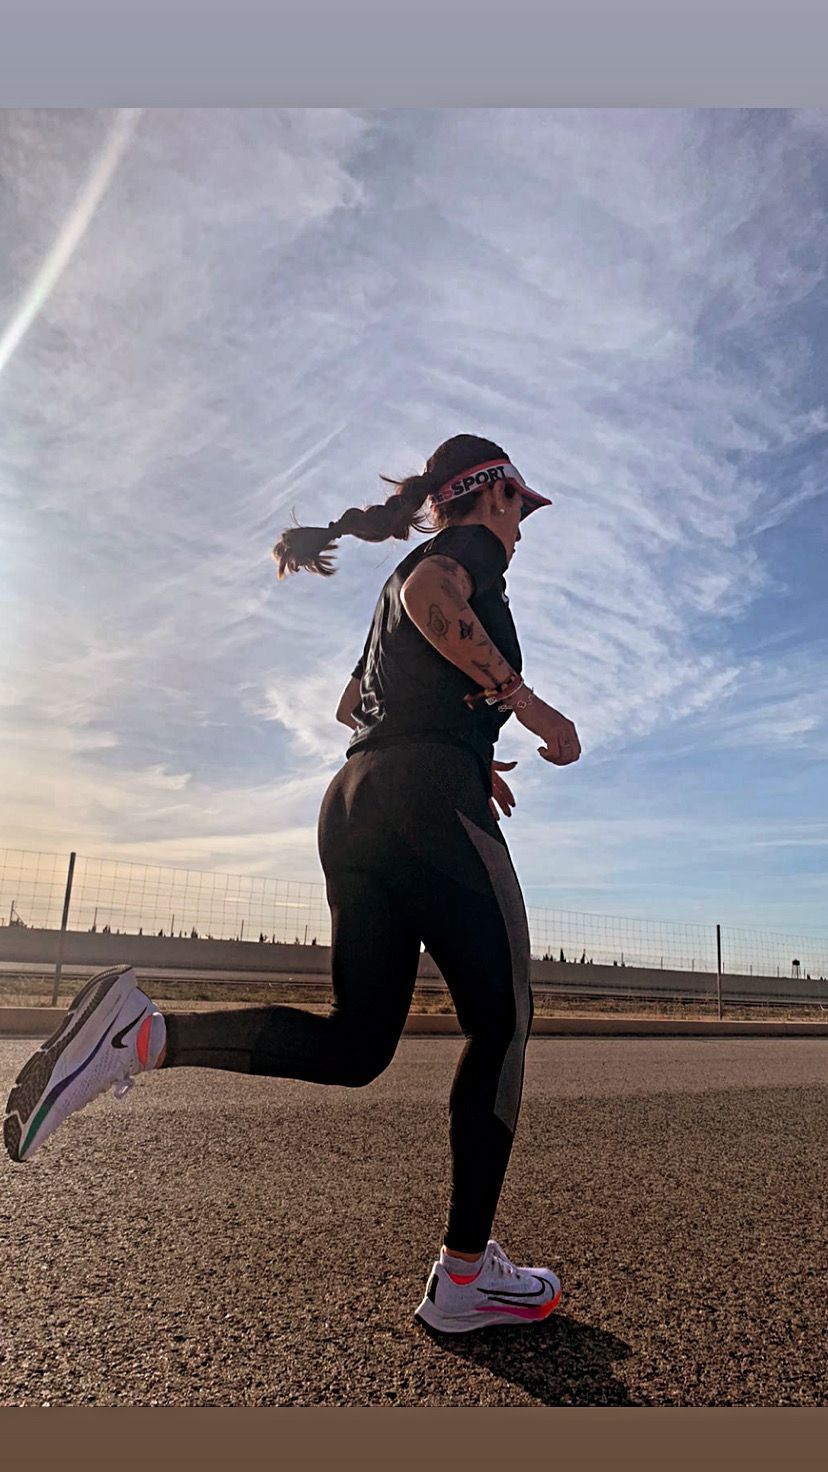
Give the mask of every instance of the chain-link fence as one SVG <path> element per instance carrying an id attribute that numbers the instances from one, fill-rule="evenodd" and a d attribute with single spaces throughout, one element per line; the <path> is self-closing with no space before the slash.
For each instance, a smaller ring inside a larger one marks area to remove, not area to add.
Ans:
<path id="1" fill-rule="evenodd" d="M 716 972 L 717 953 L 715 926 L 666 921 L 648 921 L 591 913 L 549 910 L 529 907 L 527 911 L 534 956 L 576 962 L 687 971 Z"/>
<path id="2" fill-rule="evenodd" d="M 198 938 L 327 945 L 330 941 L 330 917 L 323 883 L 235 875 L 80 856 L 70 863 L 69 856 L 0 849 L 0 924 L 58 930 L 68 895 L 67 930 Z M 533 957 L 572 962 L 715 973 L 717 969 L 716 925 L 647 920 L 531 907 L 528 912 Z M 828 939 L 722 925 L 722 970 L 728 974 L 818 979 L 828 978 Z"/>
<path id="3" fill-rule="evenodd" d="M 240 876 L 77 856 L 71 886 L 67 923 L 68 930 L 217 939 L 257 940 L 327 944 L 330 936 L 330 918 L 323 885 L 318 883 Z M 67 860 L 59 856 L 0 850 L 0 922 L 36 928 L 59 928 L 67 885 Z"/>
<path id="4" fill-rule="evenodd" d="M 0 925 L 21 925 L 32 928 L 57 928 L 60 924 L 66 886 L 68 857 L 60 855 L 16 850 L 0 850 Z"/>

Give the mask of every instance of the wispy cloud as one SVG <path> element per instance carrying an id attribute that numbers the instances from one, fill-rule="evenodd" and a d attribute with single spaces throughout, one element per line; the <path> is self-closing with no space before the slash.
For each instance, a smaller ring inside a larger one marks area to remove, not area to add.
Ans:
<path id="1" fill-rule="evenodd" d="M 749 908 L 759 874 L 751 854 L 796 852 L 797 844 L 757 844 L 738 797 L 744 778 L 780 795 L 787 823 L 806 822 L 825 793 L 824 592 L 807 573 L 807 604 L 795 570 L 818 551 L 826 495 L 824 114 L 792 111 L 574 110 L 255 111 L 147 111 L 9 359 L 0 386 L 7 430 L 0 453 L 0 534 L 6 638 L 2 656 L 4 742 L 16 778 L 4 825 L 11 844 L 36 831 L 77 847 L 186 856 L 185 863 L 316 874 L 315 810 L 349 736 L 332 718 L 338 696 L 361 649 L 379 587 L 408 546 L 341 542 L 337 578 L 276 583 L 269 549 L 292 512 L 316 525 L 384 494 L 376 474 L 414 471 L 442 438 L 465 429 L 495 437 L 556 504 L 529 521 L 508 581 L 530 682 L 577 722 L 585 753 L 577 768 L 551 774 L 526 732 L 508 728 L 504 753 L 520 755 L 520 807 L 508 836 L 539 889 L 559 879 L 643 905 L 657 894 L 668 848 L 691 833 L 677 878 L 689 905 L 708 877 L 692 815 L 673 815 L 677 792 L 693 790 L 702 806 L 714 775 L 727 783 L 736 840 L 717 877 Z M 112 113 L 7 112 L 0 126 L 10 276 L 0 304 L 10 325 L 111 143 Z M 658 802 L 671 817 L 657 856 L 637 823 Z M 600 842 L 600 819 L 610 814 L 626 837 Z M 799 763 L 793 786 L 779 756 Z M 630 842 L 642 851 L 622 873 Z"/>

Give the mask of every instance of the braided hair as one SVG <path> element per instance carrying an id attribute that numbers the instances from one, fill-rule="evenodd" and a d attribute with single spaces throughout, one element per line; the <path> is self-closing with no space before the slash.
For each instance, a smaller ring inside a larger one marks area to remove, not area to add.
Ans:
<path id="1" fill-rule="evenodd" d="M 363 508 L 351 507 L 325 528 L 295 525 L 283 531 L 272 552 L 279 579 L 303 569 L 325 576 L 333 575 L 334 544 L 343 536 L 350 535 L 369 542 L 380 542 L 390 538 L 407 540 L 412 529 L 424 532 L 433 531 L 465 518 L 488 488 L 482 487 L 463 496 L 460 501 L 450 501 L 423 514 L 421 509 L 428 496 L 472 465 L 507 457 L 501 447 L 486 439 L 473 435 L 457 435 L 441 444 L 428 460 L 422 473 L 401 479 L 379 476 L 395 489 L 385 502 Z"/>

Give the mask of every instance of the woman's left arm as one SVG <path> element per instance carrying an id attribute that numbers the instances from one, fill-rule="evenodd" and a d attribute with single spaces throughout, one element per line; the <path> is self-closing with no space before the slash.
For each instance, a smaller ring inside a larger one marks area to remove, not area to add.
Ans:
<path id="1" fill-rule="evenodd" d="M 492 796 L 489 800 L 490 811 L 497 821 L 501 821 L 495 803 L 499 804 L 505 816 L 510 816 L 515 804 L 515 798 L 509 787 L 499 773 L 503 771 L 511 770 L 517 765 L 517 761 L 507 762 L 499 762 L 495 760 L 492 764 L 491 772 L 492 784 Z"/>
<path id="2" fill-rule="evenodd" d="M 360 680 L 352 676 L 341 695 L 336 712 L 336 719 L 353 730 L 357 729 L 357 723 L 353 716 L 353 712 L 359 703 L 360 697 Z"/>

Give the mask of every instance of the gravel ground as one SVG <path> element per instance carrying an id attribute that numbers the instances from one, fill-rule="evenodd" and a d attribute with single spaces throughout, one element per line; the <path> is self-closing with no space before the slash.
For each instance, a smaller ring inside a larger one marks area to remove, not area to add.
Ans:
<path id="1" fill-rule="evenodd" d="M 366 1089 L 350 1090 L 197 1070 L 172 1070 L 144 1079 L 122 1104 L 108 1095 L 69 1120 L 28 1166 L 0 1162 L 0 1405 L 260 1405 L 543 1406 L 547 1405 L 818 1406 L 828 1403 L 826 1152 L 828 1048 L 813 1040 L 531 1040 L 522 1115 L 494 1232 L 515 1261 L 551 1265 L 563 1278 L 562 1306 L 542 1325 L 493 1329 L 456 1339 L 426 1333 L 411 1317 L 439 1242 L 448 1187 L 447 1096 L 461 1040 L 408 1039 L 385 1075 Z M 0 1041 L 0 1085 L 4 1097 L 33 1043 Z"/>

